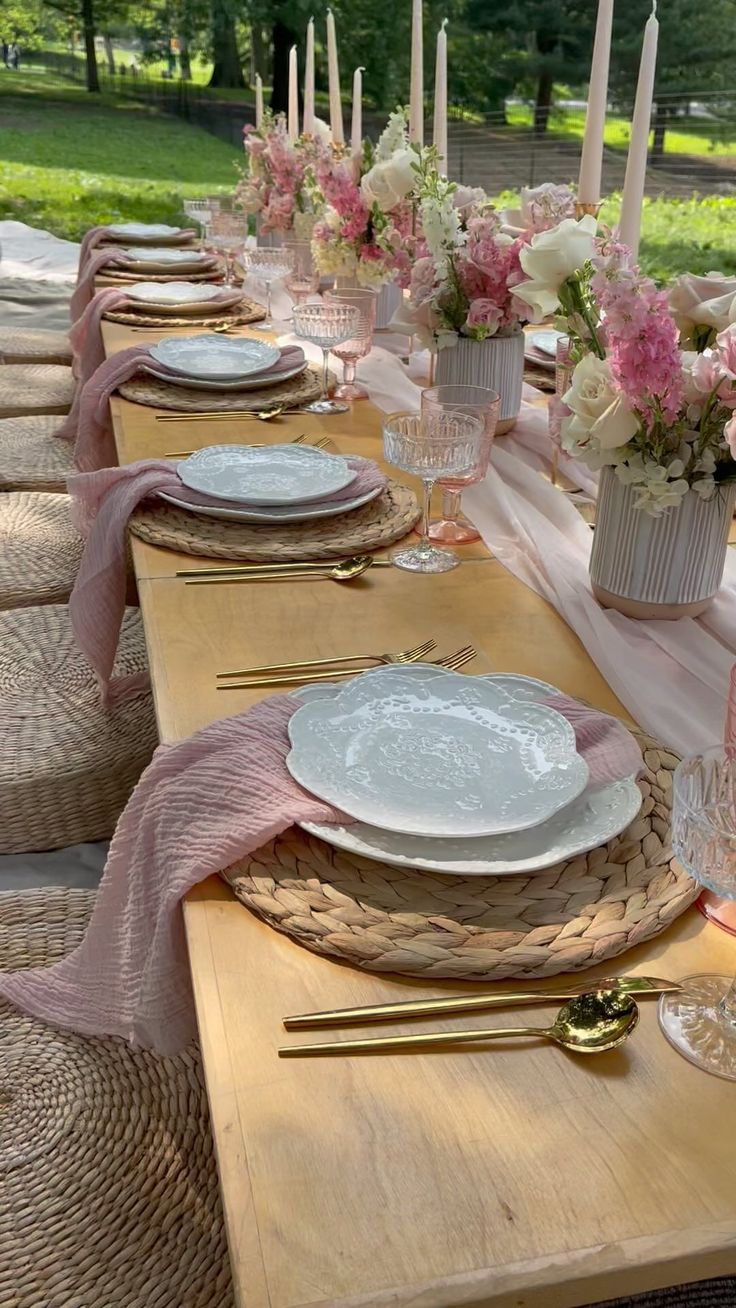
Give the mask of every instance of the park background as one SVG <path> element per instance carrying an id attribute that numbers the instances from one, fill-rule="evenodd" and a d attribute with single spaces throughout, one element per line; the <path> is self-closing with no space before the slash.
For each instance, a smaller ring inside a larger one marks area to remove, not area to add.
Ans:
<path id="1" fill-rule="evenodd" d="M 183 197 L 232 190 L 244 165 L 241 129 L 254 118 L 253 83 L 259 72 L 272 108 L 285 110 L 288 51 L 296 43 L 303 71 L 304 36 L 314 0 L 174 0 L 145 4 L 114 0 L 6 0 L 0 15 L 0 40 L 19 46 L 20 67 L 0 66 L 0 217 L 15 218 L 76 240 L 95 223 L 125 219 L 181 221 Z M 524 185 L 576 181 L 596 9 L 595 0 L 424 0 L 426 110 L 431 111 L 435 35 L 443 17 L 449 18 L 449 175 L 457 181 L 480 186 L 504 203 Z M 683 270 L 736 272 L 736 107 L 732 71 L 736 48 L 736 0 L 712 0 L 706 9 L 688 0 L 661 0 L 660 40 L 640 262 L 660 282 Z M 376 139 L 391 108 L 408 100 L 410 3 L 393 0 L 334 0 L 346 122 L 354 67 L 364 66 L 364 132 Z M 603 221 L 615 222 L 623 179 L 642 33 L 651 0 L 616 0 L 603 172 Z M 327 78 L 323 16 L 317 10 L 317 110 L 327 117 Z"/>

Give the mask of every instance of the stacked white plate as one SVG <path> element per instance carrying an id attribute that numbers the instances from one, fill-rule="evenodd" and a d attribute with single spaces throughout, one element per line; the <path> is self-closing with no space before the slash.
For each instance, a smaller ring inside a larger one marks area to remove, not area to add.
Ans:
<path id="1" fill-rule="evenodd" d="M 207 314 L 224 314 L 232 311 L 232 306 L 224 306 L 216 301 L 222 293 L 222 286 L 199 282 L 173 281 L 168 283 L 145 282 L 136 283 L 126 288 L 126 295 L 140 307 L 141 311 L 159 315 L 192 316 L 201 316 Z"/>
<path id="2" fill-rule="evenodd" d="M 157 363 L 179 375 L 182 384 L 192 388 L 218 391 L 259 389 L 269 384 L 268 370 L 277 362 L 281 353 L 279 347 L 264 341 L 246 338 L 233 338 L 214 333 L 203 333 L 195 336 L 165 338 L 149 348 L 152 362 L 145 365 L 145 370 L 159 379 L 170 382 L 172 378 L 168 373 L 156 368 Z M 272 379 L 274 384 L 288 380 L 300 374 L 307 367 L 305 359 L 292 369 L 280 372 Z"/>
<path id="3" fill-rule="evenodd" d="M 564 334 L 556 330 L 541 330 L 529 333 L 525 337 L 525 358 L 539 367 L 553 372 L 555 368 L 557 344 Z"/>
<path id="4" fill-rule="evenodd" d="M 163 224 L 149 224 L 134 222 L 112 224 L 108 225 L 109 239 L 117 243 L 127 243 L 133 245 L 167 245 L 181 243 L 190 239 L 185 230 L 180 227 Z"/>
<path id="5" fill-rule="evenodd" d="M 635 777 L 598 786 L 589 785 L 588 767 L 576 750 L 575 732 L 565 718 L 542 700 L 561 692 L 546 683 L 515 675 L 469 677 L 427 665 L 393 666 L 369 670 L 343 686 L 322 685 L 303 688 L 293 693 L 304 702 L 289 722 L 290 751 L 286 765 L 298 784 L 353 818 L 344 824 L 303 824 L 304 829 L 334 846 L 368 858 L 443 874 L 498 876 L 538 871 L 587 851 L 615 837 L 633 821 L 642 803 Z"/>
<path id="6" fill-rule="evenodd" d="M 348 494 L 336 502 L 329 497 L 349 488 L 357 475 L 346 459 L 326 453 L 312 446 L 288 444 L 257 448 L 245 446 L 214 446 L 203 449 L 178 464 L 177 469 L 183 485 L 215 502 L 207 505 L 194 505 L 176 495 L 160 492 L 167 502 L 205 516 L 254 523 L 282 523 L 297 522 L 345 513 L 366 503 L 380 493 L 378 489 L 352 497 Z"/>
<path id="7" fill-rule="evenodd" d="M 212 269 L 217 263 L 216 257 L 204 251 L 170 246 L 152 247 L 121 247 L 120 254 L 125 260 L 125 269 L 134 272 L 158 272 L 164 270 L 200 273 Z"/>

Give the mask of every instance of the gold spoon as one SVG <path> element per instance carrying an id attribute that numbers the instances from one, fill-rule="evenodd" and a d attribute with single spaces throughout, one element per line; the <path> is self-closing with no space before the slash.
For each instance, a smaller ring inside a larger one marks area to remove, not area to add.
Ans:
<path id="1" fill-rule="evenodd" d="M 410 1050 L 471 1045 L 488 1040 L 527 1037 L 545 1038 L 572 1052 L 584 1054 L 603 1052 L 614 1048 L 624 1042 L 637 1025 L 639 1013 L 636 1003 L 630 996 L 609 989 L 576 996 L 561 1008 L 553 1024 L 547 1027 L 533 1027 L 467 1030 L 426 1034 L 415 1034 L 282 1047 L 278 1051 L 280 1057 L 365 1053 Z"/>
<path id="2" fill-rule="evenodd" d="M 267 580 L 290 580 L 302 578 L 329 579 L 338 582 L 350 582 L 365 573 L 373 564 L 373 557 L 358 556 L 321 571 L 317 568 L 294 571 L 268 570 L 268 565 L 264 565 L 263 570 L 244 573 L 233 569 L 229 575 L 208 576 L 185 579 L 185 585 L 221 584 Z"/>
<path id="3" fill-rule="evenodd" d="M 339 567 L 349 571 L 355 567 L 368 566 L 387 567 L 392 565 L 390 560 L 377 559 L 367 553 L 347 557 L 335 563 L 326 560 L 318 561 L 270 562 L 237 564 L 228 568 L 221 565 L 210 567 L 177 570 L 175 575 L 180 578 L 190 578 L 246 575 L 265 572 L 281 573 L 310 572 L 324 572 Z"/>

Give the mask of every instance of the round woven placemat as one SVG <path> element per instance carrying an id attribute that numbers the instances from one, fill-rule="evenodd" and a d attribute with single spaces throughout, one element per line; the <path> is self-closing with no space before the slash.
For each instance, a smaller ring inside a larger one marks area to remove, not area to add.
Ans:
<path id="1" fill-rule="evenodd" d="M 34 414 L 67 414 L 71 407 L 76 386 L 70 367 L 50 364 L 23 364 L 19 365 L 5 365 L 0 368 L 0 418 L 13 417 Z"/>
<path id="2" fill-rule="evenodd" d="M 74 471 L 73 456 L 73 442 L 55 437 L 53 433 L 59 426 L 58 416 L 40 414 L 0 419 L 0 490 L 31 490 L 61 492 L 66 489 L 66 477 Z"/>
<path id="3" fill-rule="evenodd" d="M 179 281 L 186 277 L 187 281 L 197 282 L 201 281 L 210 282 L 216 282 L 221 281 L 224 275 L 224 271 L 220 266 L 209 271 L 204 272 L 188 271 L 180 271 L 175 274 L 152 272 L 141 273 L 129 272 L 109 269 L 100 273 L 96 279 L 96 284 L 100 286 L 136 283 L 143 281 L 150 282 L 162 282 Z"/>
<path id="4" fill-rule="evenodd" d="M 122 1040 L 92 1039 L 53 1028 L 0 1002 L 0 1308 L 224 1308 L 233 1308 L 233 1295 L 206 1098 L 197 1049 L 166 1059 L 131 1049 Z M 0 969 L 7 971 L 54 964 L 80 943 L 93 908 L 93 892 L 57 889 L 0 893 Z"/>
<path id="5" fill-rule="evenodd" d="M 670 847 L 671 782 L 678 759 L 649 737 L 635 732 L 643 751 L 645 770 L 640 785 L 644 799 L 640 814 L 625 832 L 603 846 L 540 873 L 503 878 L 449 877 L 390 866 L 343 853 L 295 828 L 222 874 L 239 899 L 267 922 L 314 951 L 370 970 L 426 977 L 487 981 L 508 978 L 532 978 L 582 970 L 615 956 L 664 930 L 699 895 L 699 887 L 674 863 Z"/>
<path id="6" fill-rule="evenodd" d="M 24 327 L 0 327 L 0 364 L 46 363 L 67 365 L 71 363 L 72 353 L 67 333 L 53 330 Z"/>
<path id="7" fill-rule="evenodd" d="M 158 741 L 150 691 L 145 690 L 109 708 L 102 707 L 94 673 L 74 642 L 67 606 L 47 605 L 0 611 L 0 720 L 2 735 L 0 754 L 0 854 L 57 848 L 111 837 L 118 818 Z M 146 649 L 139 609 L 125 610 L 113 676 L 147 672 Z"/>
<path id="8" fill-rule="evenodd" d="M 72 522 L 69 495 L 19 491 L 4 494 L 0 514 L 0 609 L 64 602 L 69 598 L 82 556 L 83 540 Z"/>
<path id="9" fill-rule="evenodd" d="M 130 520 L 130 531 L 148 543 L 191 554 L 214 558 L 289 561 L 335 558 L 368 551 L 391 544 L 411 531 L 420 516 L 420 509 L 413 491 L 391 480 L 384 492 L 373 501 L 346 514 L 294 524 L 254 525 L 202 517 L 159 501 L 150 500 L 134 513 Z"/>
<path id="10" fill-rule="evenodd" d="M 236 409 L 248 412 L 255 412 L 280 405 L 299 407 L 319 398 L 321 391 L 321 376 L 308 366 L 299 376 L 261 389 L 217 391 L 202 390 L 161 381 L 141 371 L 119 387 L 119 393 L 126 399 L 155 408 L 179 411 L 227 411 Z"/>
<path id="11" fill-rule="evenodd" d="M 226 326 L 244 325 L 265 319 L 266 315 L 265 308 L 256 302 L 244 299 L 240 311 L 221 310 L 219 314 L 179 316 L 121 311 L 109 311 L 102 316 L 107 320 L 133 326 L 151 328 L 163 327 L 198 326 L 211 330 L 215 324 Z"/>

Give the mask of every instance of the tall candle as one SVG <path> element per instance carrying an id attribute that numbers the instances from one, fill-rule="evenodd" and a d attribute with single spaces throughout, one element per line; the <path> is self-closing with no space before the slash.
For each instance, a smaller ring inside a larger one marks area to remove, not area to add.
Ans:
<path id="1" fill-rule="evenodd" d="M 256 128 L 261 128 L 263 120 L 263 87 L 261 75 L 256 74 L 255 83 L 255 104 Z"/>
<path id="2" fill-rule="evenodd" d="M 362 153 L 362 76 L 363 68 L 359 67 L 354 71 L 353 82 L 352 115 L 351 132 L 351 152 L 354 158 L 359 159 Z"/>
<path id="3" fill-rule="evenodd" d="M 578 186 L 578 201 L 583 204 L 597 205 L 601 198 L 601 177 L 605 122 L 607 106 L 609 67 L 613 11 L 613 0 L 599 0 L 588 93 L 588 100 Z"/>
<path id="4" fill-rule="evenodd" d="M 645 27 L 625 177 L 621 212 L 618 230 L 619 240 L 630 248 L 634 257 L 638 254 L 642 210 L 645 182 L 655 74 L 659 24 L 656 17 L 656 0 L 653 0 L 653 9 Z"/>
<path id="5" fill-rule="evenodd" d="M 342 145 L 344 140 L 340 86 L 335 23 L 333 12 L 328 8 L 327 13 L 327 36 L 330 124 L 333 144 Z"/>
<path id="6" fill-rule="evenodd" d="M 315 120 L 314 104 L 315 86 L 314 41 L 314 19 L 310 18 L 307 29 L 304 86 L 304 114 L 303 129 L 304 133 L 314 134 Z"/>
<path id="7" fill-rule="evenodd" d="M 423 86 L 423 0 L 412 0 L 411 60 L 409 140 L 423 146 L 423 121 L 424 117 Z"/>
<path id="8" fill-rule="evenodd" d="M 299 135 L 298 79 L 297 48 L 295 44 L 290 50 L 289 59 L 288 106 L 288 134 L 290 141 L 296 141 Z"/>
<path id="9" fill-rule="evenodd" d="M 439 171 L 446 174 L 448 149 L 447 142 L 447 46 L 446 25 L 448 20 L 444 19 L 437 36 L 434 97 L 433 143 L 439 150 Z"/>

